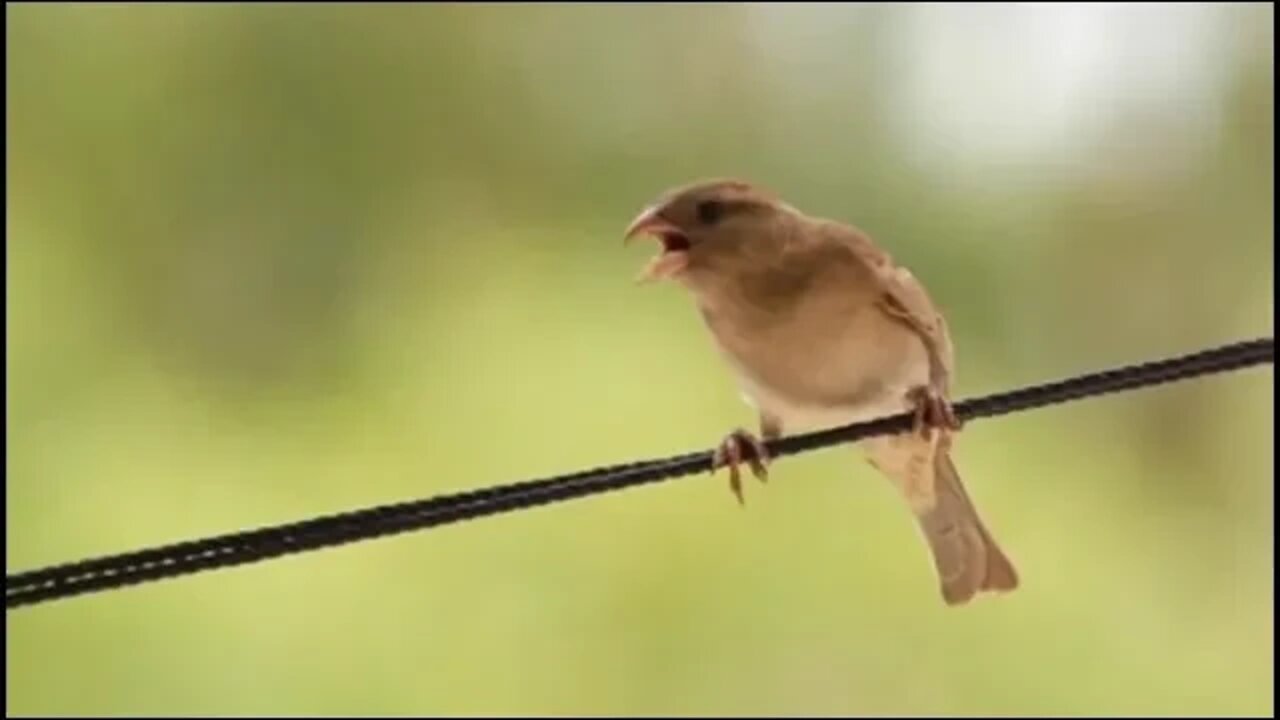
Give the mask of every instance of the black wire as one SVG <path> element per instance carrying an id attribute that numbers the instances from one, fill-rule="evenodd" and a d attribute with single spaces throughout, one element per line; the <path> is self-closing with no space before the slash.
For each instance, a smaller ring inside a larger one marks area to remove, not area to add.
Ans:
<path id="1" fill-rule="evenodd" d="M 47 567 L 6 576 L 6 605 L 8 609 L 222 567 L 245 564 L 270 558 L 451 523 L 649 483 L 709 470 L 713 452 L 708 450 L 659 459 L 603 467 L 560 476 L 348 512 L 292 523 Z M 1073 400 L 1274 362 L 1274 339 L 1268 338 L 1237 343 L 1174 358 L 1137 364 L 957 403 L 953 409 L 961 420 L 991 417 Z M 770 456 L 776 458 L 877 435 L 905 431 L 912 425 L 909 413 L 766 442 Z"/>

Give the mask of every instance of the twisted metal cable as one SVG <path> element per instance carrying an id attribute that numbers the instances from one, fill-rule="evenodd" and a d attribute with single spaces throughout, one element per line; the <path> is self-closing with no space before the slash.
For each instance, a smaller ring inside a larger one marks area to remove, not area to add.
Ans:
<path id="1" fill-rule="evenodd" d="M 713 453 L 709 449 L 655 460 L 639 461 L 426 499 L 374 507 L 285 524 L 51 566 L 6 576 L 6 609 L 13 608 L 199 572 L 452 523 L 655 482 L 710 470 Z M 1263 364 L 1274 364 L 1273 337 L 1236 343 L 1173 358 L 1136 364 L 959 402 L 953 408 L 961 421 L 990 417 Z M 765 442 L 771 459 L 911 428 L 912 415 L 905 413 L 861 423 Z"/>

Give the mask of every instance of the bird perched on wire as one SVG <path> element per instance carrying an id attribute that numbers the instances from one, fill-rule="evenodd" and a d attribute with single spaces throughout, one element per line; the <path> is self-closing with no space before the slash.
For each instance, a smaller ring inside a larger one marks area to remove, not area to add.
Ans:
<path id="1" fill-rule="evenodd" d="M 641 281 L 671 280 L 689 290 L 717 347 L 737 377 L 745 398 L 757 411 L 759 436 L 739 427 L 725 437 L 714 454 L 712 472 L 727 465 L 731 490 L 743 502 L 739 466 L 744 460 L 758 479 L 765 481 L 769 458 L 761 441 L 780 437 L 782 433 L 831 427 L 911 411 L 915 426 L 910 432 L 860 441 L 871 464 L 895 482 L 914 514 L 931 553 L 943 598 L 948 605 L 964 604 L 981 591 L 1011 591 L 1019 584 L 1016 570 L 979 517 L 951 457 L 951 442 L 960 425 L 950 407 L 949 388 L 954 372 L 953 346 L 944 320 L 919 281 L 855 227 L 804 214 L 764 188 L 736 180 L 707 180 L 671 189 L 637 215 L 625 232 L 626 241 L 645 234 L 661 242 L 661 249 L 641 274 Z"/>

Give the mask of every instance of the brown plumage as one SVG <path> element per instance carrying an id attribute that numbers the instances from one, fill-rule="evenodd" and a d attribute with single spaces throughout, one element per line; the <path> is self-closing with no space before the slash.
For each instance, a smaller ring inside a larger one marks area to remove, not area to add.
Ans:
<path id="1" fill-rule="evenodd" d="M 738 378 L 746 400 L 757 410 L 759 434 L 765 438 L 912 411 L 918 420 L 913 432 L 861 441 L 870 463 L 895 482 L 913 511 L 933 558 L 942 596 L 951 605 L 965 603 L 981 590 L 1008 591 L 1018 587 L 1017 573 L 980 518 L 949 455 L 953 436 L 959 429 L 948 398 L 954 371 L 954 352 L 947 326 L 921 284 L 859 230 L 844 224 L 805 215 L 765 189 L 738 180 L 709 180 L 672 189 L 638 215 L 626 232 L 628 240 L 642 233 L 656 237 L 664 247 L 642 274 L 643 280 L 673 280 L 690 291 L 718 349 Z M 739 428 L 727 436 L 717 452 L 715 468 L 728 466 L 732 491 L 742 500 L 738 464 L 746 459 L 762 481 L 768 460 L 756 435 Z"/>

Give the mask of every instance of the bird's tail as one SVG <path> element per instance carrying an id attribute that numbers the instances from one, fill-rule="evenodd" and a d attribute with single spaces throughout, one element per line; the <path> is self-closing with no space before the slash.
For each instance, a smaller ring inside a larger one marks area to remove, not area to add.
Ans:
<path id="1" fill-rule="evenodd" d="M 1011 591 L 1018 586 L 1019 579 L 1015 568 L 986 528 L 967 493 L 948 451 L 939 451 L 934 458 L 934 488 L 937 501 L 932 507 L 917 513 L 917 519 L 931 551 L 938 576 L 942 596 L 948 605 L 964 604 L 980 591 Z"/>

